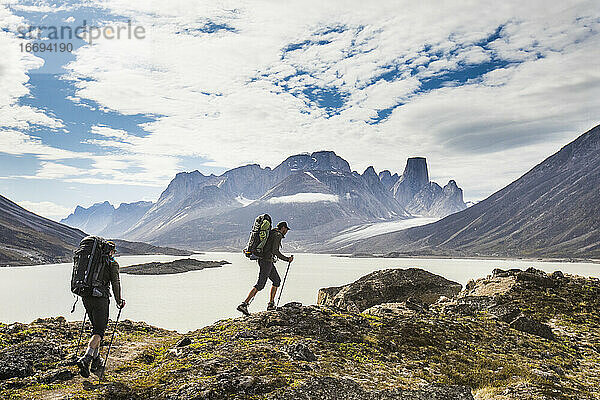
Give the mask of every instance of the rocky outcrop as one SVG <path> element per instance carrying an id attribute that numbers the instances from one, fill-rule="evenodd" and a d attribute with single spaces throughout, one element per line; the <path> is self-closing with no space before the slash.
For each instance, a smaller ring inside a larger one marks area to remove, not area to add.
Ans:
<path id="1" fill-rule="evenodd" d="M 230 263 L 227 261 L 202 261 L 188 258 L 186 259 L 181 259 L 168 262 L 155 262 L 133 265 L 120 268 L 121 273 L 135 275 L 157 275 L 176 274 L 200 270 L 208 268 L 216 268 Z"/>
<path id="2" fill-rule="evenodd" d="M 452 297 L 461 291 L 461 285 L 421 269 L 410 268 L 408 269 L 392 269 L 377 271 L 367 275 L 352 283 L 344 286 L 321 289 L 318 294 L 318 304 L 334 307 L 350 311 L 361 312 L 376 305 L 384 303 L 395 303 L 405 301 L 410 298 L 414 298 L 429 304 L 436 302 L 442 296 Z"/>
<path id="3" fill-rule="evenodd" d="M 75 349 L 81 324 L 60 318 L 39 319 L 30 324 L 0 324 L 0 398 L 70 398 L 183 400 L 196 399 L 221 400 L 229 399 L 382 400 L 500 399 L 589 400 L 600 398 L 600 368 L 597 361 L 600 353 L 600 280 L 532 270 L 497 270 L 490 276 L 470 282 L 457 297 L 442 297 L 432 304 L 425 304 L 415 298 L 394 304 L 386 303 L 372 307 L 362 314 L 325 306 L 303 306 L 298 303 L 289 303 L 273 311 L 259 312 L 247 317 L 228 319 L 183 335 L 126 320 L 120 323 L 103 384 L 95 384 L 96 377 L 86 381 L 75 373 Z M 530 328 L 530 320 L 549 326 L 555 339 L 549 340 Z M 519 316 L 509 320 L 501 309 L 518 311 Z M 393 311 L 375 313 L 375 309 Z"/>
<path id="4" fill-rule="evenodd" d="M 528 312 L 527 308 L 519 307 L 519 302 L 515 302 L 513 298 L 515 294 L 520 296 L 527 292 L 546 291 L 552 288 L 558 291 L 567 280 L 560 271 L 550 274 L 534 268 L 530 268 L 524 271 L 518 269 L 504 270 L 495 268 L 490 276 L 469 282 L 463 292 L 456 299 L 444 303 L 444 311 L 466 315 L 475 315 L 480 312 L 486 312 L 494 318 L 508 324 L 512 328 L 516 330 L 550 340 L 557 339 L 551 327 L 545 323 L 541 322 L 535 313 Z"/>
<path id="5" fill-rule="evenodd" d="M 269 396 L 268 399 L 277 400 L 310 400 L 314 399 L 331 400 L 445 400 L 451 399 L 454 400 L 472 400 L 473 396 L 470 388 L 463 386 L 456 386 L 439 384 L 435 385 L 426 385 L 417 389 L 397 389 L 369 390 L 364 388 L 356 382 L 350 379 L 327 377 L 313 378 L 299 386 L 285 390 L 279 393 Z"/>

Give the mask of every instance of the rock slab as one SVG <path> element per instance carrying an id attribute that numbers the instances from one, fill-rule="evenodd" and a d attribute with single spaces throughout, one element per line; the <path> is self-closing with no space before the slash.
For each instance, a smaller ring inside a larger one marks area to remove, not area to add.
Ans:
<path id="1" fill-rule="evenodd" d="M 412 298 L 427 304 L 431 304 L 437 301 L 441 296 L 452 297 L 458 294 L 462 287 L 459 283 L 451 281 L 439 276 L 418 268 L 411 268 L 407 269 L 391 269 L 376 271 L 361 278 L 353 283 L 343 286 L 320 289 L 318 295 L 318 304 L 355 312 L 361 312 L 376 305 L 386 303 L 400 303 Z"/>

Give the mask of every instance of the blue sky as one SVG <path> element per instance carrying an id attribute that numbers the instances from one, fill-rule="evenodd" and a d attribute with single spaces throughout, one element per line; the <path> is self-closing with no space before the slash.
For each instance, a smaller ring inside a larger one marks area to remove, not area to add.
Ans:
<path id="1" fill-rule="evenodd" d="M 599 5 L 592 1 L 485 4 L 481 2 L 425 3 L 382 1 L 376 9 L 360 1 L 335 2 L 242 2 L 144 1 L 0 1 L 0 49 L 6 56 L 0 63 L 0 194 L 55 220 L 64 216 L 78 204 L 85 206 L 107 199 L 114 204 L 155 199 L 178 171 L 197 169 L 204 173 L 217 173 L 251 162 L 273 167 L 291 154 L 326 149 L 335 151 L 361 172 L 369 165 L 401 173 L 408 156 L 427 156 L 432 178 L 442 185 L 455 178 L 469 200 L 481 199 L 502 187 L 598 122 L 600 67 L 598 55 Z M 130 24 L 144 28 L 144 39 L 97 39 L 91 44 L 81 39 L 45 40 L 41 43 L 72 43 L 73 53 L 21 53 L 20 46 L 29 40 L 18 37 L 24 26 L 80 26 L 85 21 L 87 26 L 116 29 Z"/>

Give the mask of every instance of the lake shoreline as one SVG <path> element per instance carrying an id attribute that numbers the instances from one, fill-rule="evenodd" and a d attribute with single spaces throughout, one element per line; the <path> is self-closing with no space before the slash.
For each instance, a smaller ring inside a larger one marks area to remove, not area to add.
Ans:
<path id="1" fill-rule="evenodd" d="M 600 264 L 600 259 L 570 258 L 541 258 L 519 257 L 508 257 L 464 256 L 420 255 L 412 255 L 392 256 L 376 254 L 331 254 L 333 257 L 359 259 L 367 259 L 371 258 L 386 259 L 425 259 L 429 260 L 433 259 L 470 260 L 493 261 L 493 260 L 504 261 L 525 261 L 551 263 L 583 263 Z"/>

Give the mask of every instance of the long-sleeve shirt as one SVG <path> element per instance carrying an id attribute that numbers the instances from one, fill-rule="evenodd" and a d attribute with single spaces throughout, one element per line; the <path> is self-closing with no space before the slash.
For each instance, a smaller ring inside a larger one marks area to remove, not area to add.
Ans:
<path id="1" fill-rule="evenodd" d="M 280 249 L 281 245 L 281 241 L 283 237 L 282 233 L 277 229 L 272 229 L 270 233 L 269 237 L 265 246 L 264 256 L 260 258 L 273 259 L 274 256 L 277 256 L 277 258 L 285 261 L 289 261 L 289 257 L 281 253 Z"/>
<path id="2" fill-rule="evenodd" d="M 112 287 L 112 291 L 116 301 L 120 302 L 122 298 L 121 295 L 121 289 L 119 271 L 119 265 L 116 260 L 112 257 L 110 257 L 108 265 L 104 275 L 106 280 L 106 293 L 107 297 L 110 297 L 109 287 L 108 289 L 109 282 Z"/>

